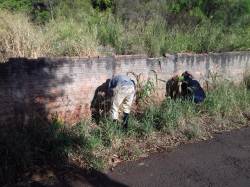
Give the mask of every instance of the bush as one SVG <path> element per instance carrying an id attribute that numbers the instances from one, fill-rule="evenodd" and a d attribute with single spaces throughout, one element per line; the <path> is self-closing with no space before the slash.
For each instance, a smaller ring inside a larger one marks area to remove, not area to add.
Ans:
<path id="1" fill-rule="evenodd" d="M 123 26 L 120 22 L 119 19 L 115 19 L 110 12 L 106 14 L 103 14 L 99 16 L 101 17 L 96 26 L 98 34 L 98 38 L 100 42 L 103 46 L 111 46 L 115 48 L 116 49 L 116 53 L 123 53 L 124 51 L 124 47 L 122 43 L 123 38 L 122 40 L 124 30 Z"/>
<path id="2" fill-rule="evenodd" d="M 7 10 L 23 11 L 29 11 L 32 6 L 32 1 L 28 0 L 1 0 L 0 4 L 0 8 L 9 9 Z"/>

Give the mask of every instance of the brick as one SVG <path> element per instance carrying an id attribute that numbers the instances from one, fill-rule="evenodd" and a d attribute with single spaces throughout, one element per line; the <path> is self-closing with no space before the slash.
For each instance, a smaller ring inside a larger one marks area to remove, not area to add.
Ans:
<path id="1" fill-rule="evenodd" d="M 67 123 L 70 124 L 91 116 L 90 106 L 94 96 L 95 90 L 114 74 L 125 74 L 130 71 L 143 74 L 144 79 L 151 75 L 150 70 L 156 70 L 159 79 L 167 80 L 175 73 L 181 73 L 186 70 L 191 71 L 197 79 L 203 81 L 209 70 L 216 72 L 224 73 L 224 77 L 238 82 L 242 80 L 242 75 L 246 67 L 250 67 L 250 52 L 235 52 L 231 53 L 188 54 L 166 55 L 166 57 L 154 58 L 148 58 L 143 55 L 106 57 L 84 58 L 48 58 L 28 59 L 22 58 L 10 59 L 6 64 L 0 64 L 0 124 L 18 121 L 19 124 L 28 114 L 32 118 L 35 114 L 50 119 L 55 114 Z M 165 83 L 159 81 L 158 89 L 155 95 L 160 101 L 165 98 Z"/>

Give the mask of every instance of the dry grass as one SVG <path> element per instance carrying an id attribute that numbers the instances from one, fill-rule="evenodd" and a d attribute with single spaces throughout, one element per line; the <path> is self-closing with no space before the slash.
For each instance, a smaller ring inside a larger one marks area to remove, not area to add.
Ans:
<path id="1" fill-rule="evenodd" d="M 31 23 L 28 19 L 28 17 L 22 14 L 11 14 L 5 11 L 1 11 L 0 14 L 0 52 L 1 50 L 0 57 L 0 61 L 4 61 L 11 57 L 35 57 L 43 55 L 43 50 L 42 46 L 43 39 L 41 30 L 37 27 L 31 24 Z"/>
<path id="2" fill-rule="evenodd" d="M 44 30 L 44 35 L 47 49 L 44 53 L 48 56 L 94 56 L 99 54 L 97 50 L 98 46 L 97 37 L 97 32 L 95 27 L 89 27 L 87 23 L 83 22 L 77 22 L 73 20 L 69 19 L 70 20 L 60 20 L 52 21 L 48 24 L 46 26 Z"/>
<path id="3" fill-rule="evenodd" d="M 97 55 L 98 51 L 97 32 L 95 27 L 89 27 L 87 23 L 84 22 L 78 23 L 72 20 L 60 20 L 52 21 L 46 25 L 42 27 L 35 25 L 30 21 L 26 15 L 20 13 L 16 14 L 13 14 L 6 11 L 0 11 L 0 62 L 7 61 L 8 58 L 13 57 L 22 57 L 35 58 L 41 56 L 88 56 Z"/>

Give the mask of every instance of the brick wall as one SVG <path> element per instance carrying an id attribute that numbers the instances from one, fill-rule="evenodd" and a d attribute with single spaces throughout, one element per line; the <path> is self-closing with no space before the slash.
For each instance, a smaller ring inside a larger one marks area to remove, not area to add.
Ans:
<path id="1" fill-rule="evenodd" d="M 39 117 L 44 120 L 49 119 L 54 115 L 63 120 L 71 124 L 91 115 L 90 108 L 96 89 L 115 74 L 125 74 L 130 71 L 137 73 L 142 73 L 145 79 L 150 76 L 153 76 L 151 69 L 156 71 L 159 79 L 168 80 L 173 74 L 180 73 L 186 70 L 190 71 L 196 78 L 202 82 L 208 75 L 210 71 L 222 74 L 225 78 L 236 81 L 242 80 L 244 71 L 250 67 L 250 53 L 246 52 L 232 52 L 234 53 L 208 54 L 185 54 L 169 55 L 159 58 L 149 58 L 140 55 L 136 56 L 125 56 L 85 58 L 49 58 L 27 59 L 20 58 L 10 59 L 6 64 L 0 64 L 0 124 L 17 123 L 27 123 L 32 117 Z M 165 90 L 165 83 L 160 81 L 159 82 L 158 98 L 164 98 Z"/>

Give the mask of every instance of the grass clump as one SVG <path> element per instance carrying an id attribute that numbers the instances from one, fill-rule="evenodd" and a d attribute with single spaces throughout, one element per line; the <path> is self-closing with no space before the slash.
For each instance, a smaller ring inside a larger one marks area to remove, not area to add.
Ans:
<path id="1" fill-rule="evenodd" d="M 66 20 L 58 20 L 52 21 L 46 25 L 44 32 L 44 36 L 46 37 L 46 41 L 47 49 L 44 53 L 49 56 L 81 56 L 96 55 L 98 54 L 97 50 L 98 46 L 97 37 L 97 32 L 95 27 L 89 27 L 87 23 L 83 22 L 79 23 L 71 19 Z"/>
<path id="2" fill-rule="evenodd" d="M 211 115 L 225 117 L 233 116 L 237 113 L 240 114 L 245 110 L 247 110 L 249 106 L 250 98 L 249 92 L 244 85 L 238 86 L 236 86 L 229 82 L 225 82 L 224 84 L 220 84 L 217 88 L 209 93 L 205 101 L 204 106 L 203 106 L 205 111 L 206 111 Z"/>
<path id="3" fill-rule="evenodd" d="M 180 100 L 176 100 L 166 99 L 160 106 L 158 105 L 151 106 L 146 109 L 143 114 L 139 115 L 139 117 L 132 119 L 131 122 L 134 129 L 134 133 L 141 136 L 149 136 L 150 133 L 157 131 L 164 132 L 170 134 L 174 134 L 177 132 L 184 132 L 189 138 L 194 137 L 199 137 L 202 130 L 200 125 L 204 125 L 204 120 L 208 117 L 215 120 L 229 120 L 229 121 L 233 118 L 238 119 L 244 121 L 242 114 L 243 112 L 247 111 L 250 105 L 250 92 L 247 90 L 245 85 L 237 86 L 229 82 L 225 82 L 217 85 L 214 89 L 207 92 L 207 97 L 204 103 L 197 105 L 190 101 Z"/>
<path id="4" fill-rule="evenodd" d="M 52 20 L 44 26 L 35 25 L 31 21 L 26 15 L 22 13 L 18 13 L 14 14 L 6 11 L 0 11 L 0 52 L 0 61 L 2 62 L 7 61 L 8 58 L 13 57 L 22 57 L 35 58 L 41 56 L 79 56 L 98 55 L 98 50 L 97 31 L 95 26 L 89 26 L 88 22 L 78 22 L 72 19 L 64 19 Z"/>
<path id="5" fill-rule="evenodd" d="M 11 14 L 5 11 L 0 11 L 0 61 L 4 61 L 11 57 L 35 57 L 43 55 L 43 49 L 42 44 L 43 40 L 41 30 L 30 22 L 27 16 L 20 13 L 16 14 Z"/>
<path id="6" fill-rule="evenodd" d="M 243 76 L 243 81 L 245 85 L 248 90 L 250 89 L 250 70 L 249 69 L 247 70 L 246 71 Z"/>

